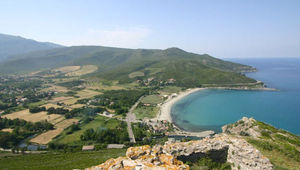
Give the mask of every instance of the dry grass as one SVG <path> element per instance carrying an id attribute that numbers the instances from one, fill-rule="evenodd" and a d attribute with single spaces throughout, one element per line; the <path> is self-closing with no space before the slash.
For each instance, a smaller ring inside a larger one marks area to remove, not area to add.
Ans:
<path id="1" fill-rule="evenodd" d="M 76 119 L 66 119 L 60 122 L 55 125 L 56 128 L 60 128 L 64 129 L 70 126 L 75 123 L 78 123 L 78 120 Z"/>
<path id="2" fill-rule="evenodd" d="M 69 107 L 73 109 L 78 108 L 80 108 L 86 105 L 82 104 L 75 104 L 70 106 Z"/>
<path id="3" fill-rule="evenodd" d="M 75 95 L 79 96 L 79 98 L 69 97 L 65 97 L 65 96 L 53 98 L 50 102 L 56 103 L 59 102 L 63 102 L 65 104 L 69 105 L 73 105 L 77 102 L 77 100 L 86 98 L 90 98 L 97 95 L 101 94 L 101 93 L 96 91 L 85 89 L 86 90 L 82 90 L 76 93 L 78 94 Z M 75 105 L 76 106 L 70 108 L 75 108 L 82 107 L 82 105 Z"/>
<path id="4" fill-rule="evenodd" d="M 78 70 L 71 72 L 67 73 L 66 76 L 80 76 L 91 73 L 95 72 L 98 68 L 97 66 L 93 65 L 85 65 L 81 67 L 80 70 Z"/>
<path id="5" fill-rule="evenodd" d="M 85 87 L 88 87 L 89 89 L 100 90 L 121 90 L 126 88 L 119 86 L 107 86 L 99 84 L 100 85 L 92 85 L 90 84 Z"/>
<path id="6" fill-rule="evenodd" d="M 17 118 L 27 120 L 25 121 L 35 122 L 47 120 L 49 123 L 54 124 L 55 129 L 53 130 L 48 131 L 39 135 L 31 140 L 31 142 L 42 144 L 46 144 L 50 142 L 53 138 L 60 134 L 64 129 L 70 126 L 74 123 L 78 123 L 78 119 L 67 119 L 62 115 L 57 114 L 53 114 L 47 115 L 47 113 L 45 112 L 33 113 L 35 114 L 30 113 L 28 109 L 27 110 L 23 110 L 18 112 L 16 112 L 2 116 L 4 118 L 12 119 L 16 119 Z M 12 129 L 2 129 L 2 131 L 7 131 L 11 133 Z"/>
<path id="7" fill-rule="evenodd" d="M 44 108 L 48 109 L 52 107 L 55 108 L 60 108 L 62 107 L 55 104 L 49 103 L 44 105 L 40 106 L 42 107 L 46 107 Z"/>
<path id="8" fill-rule="evenodd" d="M 63 92 L 67 92 L 68 90 L 66 87 L 54 85 L 51 85 L 51 87 L 46 88 L 41 91 L 50 91 Z"/>
<path id="9" fill-rule="evenodd" d="M 13 132 L 13 129 L 9 128 L 7 128 L 0 130 L 0 131 L 5 132 L 9 132 L 9 133 Z"/>
<path id="10" fill-rule="evenodd" d="M 133 72 L 129 74 L 129 78 L 133 78 L 137 77 L 144 76 L 144 73 L 142 72 L 136 71 L 138 72 Z"/>
<path id="11" fill-rule="evenodd" d="M 62 128 L 58 128 L 56 129 L 47 131 L 47 132 L 41 134 L 30 140 L 30 142 L 41 144 L 47 144 L 55 137 L 60 134 L 63 130 Z"/>
<path id="12" fill-rule="evenodd" d="M 53 120 L 49 121 L 49 123 L 54 124 L 54 125 L 66 119 L 65 118 L 64 116 L 60 116 L 62 117 L 58 117 L 55 119 L 51 119 Z"/>
<path id="13" fill-rule="evenodd" d="M 2 116 L 3 118 L 14 119 L 18 118 L 21 119 L 32 122 L 35 122 L 47 120 L 49 122 L 50 122 L 60 117 L 62 117 L 62 115 L 56 114 L 47 115 L 47 112 L 32 113 L 31 114 L 27 108 L 26 110 L 24 110 L 20 111 L 5 115 Z"/>
<path id="14" fill-rule="evenodd" d="M 57 97 L 52 99 L 52 100 L 49 101 L 51 102 L 55 102 L 53 103 L 61 102 L 72 99 L 75 99 L 73 97 L 69 97 L 61 96 L 62 97 Z"/>
<path id="15" fill-rule="evenodd" d="M 82 90 L 76 93 L 78 94 L 75 95 L 80 96 L 80 99 L 86 98 L 90 98 L 97 95 L 101 94 L 102 93 L 92 90 L 91 90 L 86 89 Z"/>
<path id="16" fill-rule="evenodd" d="M 60 120 L 54 127 L 57 129 L 47 131 L 47 132 L 41 134 L 30 140 L 30 142 L 41 144 L 47 144 L 52 141 L 51 140 L 57 136 L 61 133 L 63 132 L 63 130 L 75 123 L 78 123 L 78 120 L 76 119 L 64 119 L 64 116 L 62 121 L 61 118 L 56 119 L 59 120 Z"/>
<path id="17" fill-rule="evenodd" d="M 78 99 L 79 101 L 79 98 L 72 98 L 72 97 L 66 100 L 63 100 L 62 102 L 67 105 L 72 105 L 76 103 Z"/>
<path id="18" fill-rule="evenodd" d="M 67 73 L 76 71 L 80 69 L 80 66 L 64 66 L 66 67 L 61 67 L 53 70 L 55 71 L 59 71 L 63 73 Z"/>

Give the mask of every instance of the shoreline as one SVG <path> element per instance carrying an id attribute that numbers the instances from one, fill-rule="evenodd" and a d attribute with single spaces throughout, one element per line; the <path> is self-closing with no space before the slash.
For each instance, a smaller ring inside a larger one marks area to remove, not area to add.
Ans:
<path id="1" fill-rule="evenodd" d="M 245 87 L 206 87 L 204 88 L 194 88 L 179 92 L 180 93 L 176 96 L 170 95 L 166 101 L 160 106 L 160 109 L 158 114 L 155 119 L 158 120 L 163 121 L 167 121 L 173 124 L 179 130 L 172 135 L 176 135 L 191 136 L 202 137 L 206 137 L 215 134 L 215 132 L 211 130 L 209 130 L 198 132 L 187 131 L 181 128 L 180 128 L 173 122 L 171 114 L 171 109 L 174 104 L 178 101 L 187 96 L 195 92 L 201 91 L 202 90 L 211 89 L 230 90 L 238 90 L 253 91 L 257 90 L 258 91 L 279 91 L 279 90 L 274 88 L 260 87 L 253 88 Z"/>
<path id="2" fill-rule="evenodd" d="M 174 97 L 171 95 L 160 107 L 160 111 L 156 118 L 156 120 L 165 121 L 167 121 L 173 124 L 178 129 L 174 134 L 170 134 L 170 135 L 179 136 L 191 136 L 203 138 L 215 134 L 215 132 L 211 130 L 204 131 L 198 132 L 192 132 L 184 130 L 175 125 L 173 122 L 171 114 L 171 109 L 173 105 L 174 104 L 178 101 L 187 96 L 193 93 L 198 91 L 208 89 L 206 88 L 195 88 L 191 89 L 188 89 L 184 91 L 181 91 L 178 95 Z"/>
<path id="3" fill-rule="evenodd" d="M 188 89 L 184 91 L 182 91 L 176 96 L 175 97 L 169 96 L 167 100 L 160 106 L 160 110 L 159 113 L 156 118 L 158 120 L 163 120 L 167 121 L 171 123 L 173 123 L 171 115 L 171 109 L 173 105 L 174 104 L 178 101 L 187 96 L 195 92 L 206 89 L 208 88 L 194 88 L 192 89 Z"/>

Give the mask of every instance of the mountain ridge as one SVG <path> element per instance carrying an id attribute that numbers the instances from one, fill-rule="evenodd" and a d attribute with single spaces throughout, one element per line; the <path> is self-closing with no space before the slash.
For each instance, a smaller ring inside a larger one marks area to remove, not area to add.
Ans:
<path id="1" fill-rule="evenodd" d="M 31 52 L 26 54 L 18 55 L 10 59 L 0 63 L 0 73 L 4 74 L 21 72 L 23 73 L 44 70 L 50 70 L 60 67 L 77 65 L 81 66 L 86 65 L 94 65 L 98 67 L 98 71 L 90 75 L 110 80 L 117 80 L 124 83 L 129 83 L 138 79 L 145 79 L 155 77 L 159 81 L 165 81 L 169 79 L 175 78 L 177 85 L 189 87 L 201 86 L 201 84 L 215 84 L 216 82 L 220 84 L 245 83 L 254 83 L 256 81 L 240 73 L 243 72 L 256 70 L 252 67 L 215 58 L 207 54 L 198 54 L 187 52 L 178 48 L 169 48 L 164 50 L 154 49 L 133 49 L 109 47 L 97 46 L 72 46 L 41 51 Z M 135 72 L 141 72 L 144 76 L 130 78 L 129 75 Z"/>
<path id="2" fill-rule="evenodd" d="M 41 42 L 31 39 L 23 38 L 25 37 L 11 35 L 5 34 L 0 33 L 0 61 L 3 60 L 4 60 L 12 56 L 29 52 L 36 51 L 44 50 L 48 49 L 64 47 L 62 45 L 54 44 L 56 43 L 46 42 Z"/>

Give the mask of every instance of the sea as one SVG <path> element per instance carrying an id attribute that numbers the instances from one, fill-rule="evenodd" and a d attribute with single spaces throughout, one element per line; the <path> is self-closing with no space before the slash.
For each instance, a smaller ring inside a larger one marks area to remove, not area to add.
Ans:
<path id="1" fill-rule="evenodd" d="M 257 68 L 257 72 L 250 73 L 246 73 L 246 75 L 257 80 L 263 81 L 268 87 L 277 89 L 280 91 L 262 91 L 228 90 L 224 90 L 210 89 L 198 91 L 183 98 L 174 104 L 171 109 L 171 115 L 173 120 L 176 125 L 185 130 L 200 132 L 198 131 L 212 130 L 216 132 L 221 132 L 221 127 L 226 124 L 235 122 L 243 117 L 252 117 L 257 120 L 265 122 L 274 126 L 291 132 L 300 136 L 300 58 L 261 58 L 259 59 L 229 59 L 232 61 L 253 66 Z"/>

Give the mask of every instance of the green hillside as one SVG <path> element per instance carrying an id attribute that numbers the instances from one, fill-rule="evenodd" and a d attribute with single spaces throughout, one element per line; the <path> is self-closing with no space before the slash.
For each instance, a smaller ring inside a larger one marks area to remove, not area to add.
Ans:
<path id="1" fill-rule="evenodd" d="M 238 72 L 249 71 L 254 71 L 252 67 L 235 63 L 224 61 L 210 56 L 206 54 L 202 55 L 187 52 L 177 48 L 170 48 L 165 50 L 131 49 L 118 48 L 95 46 L 76 46 L 29 53 L 23 55 L 15 56 L 13 59 L 0 63 L 0 73 L 20 73 L 57 68 L 62 66 L 83 65 L 94 65 L 98 66 L 97 72 L 92 75 L 106 79 L 111 80 L 111 79 L 120 80 L 120 82 L 130 82 L 138 79 L 155 78 L 158 80 L 176 79 L 176 84 L 183 86 L 186 86 L 191 83 L 193 87 L 205 83 L 207 84 L 212 83 L 220 83 L 224 84 L 229 83 L 244 83 L 255 82 L 255 80 L 248 78 Z M 128 76 L 131 75 L 139 75 L 137 76 Z M 137 72 L 137 74 L 131 74 Z"/>

